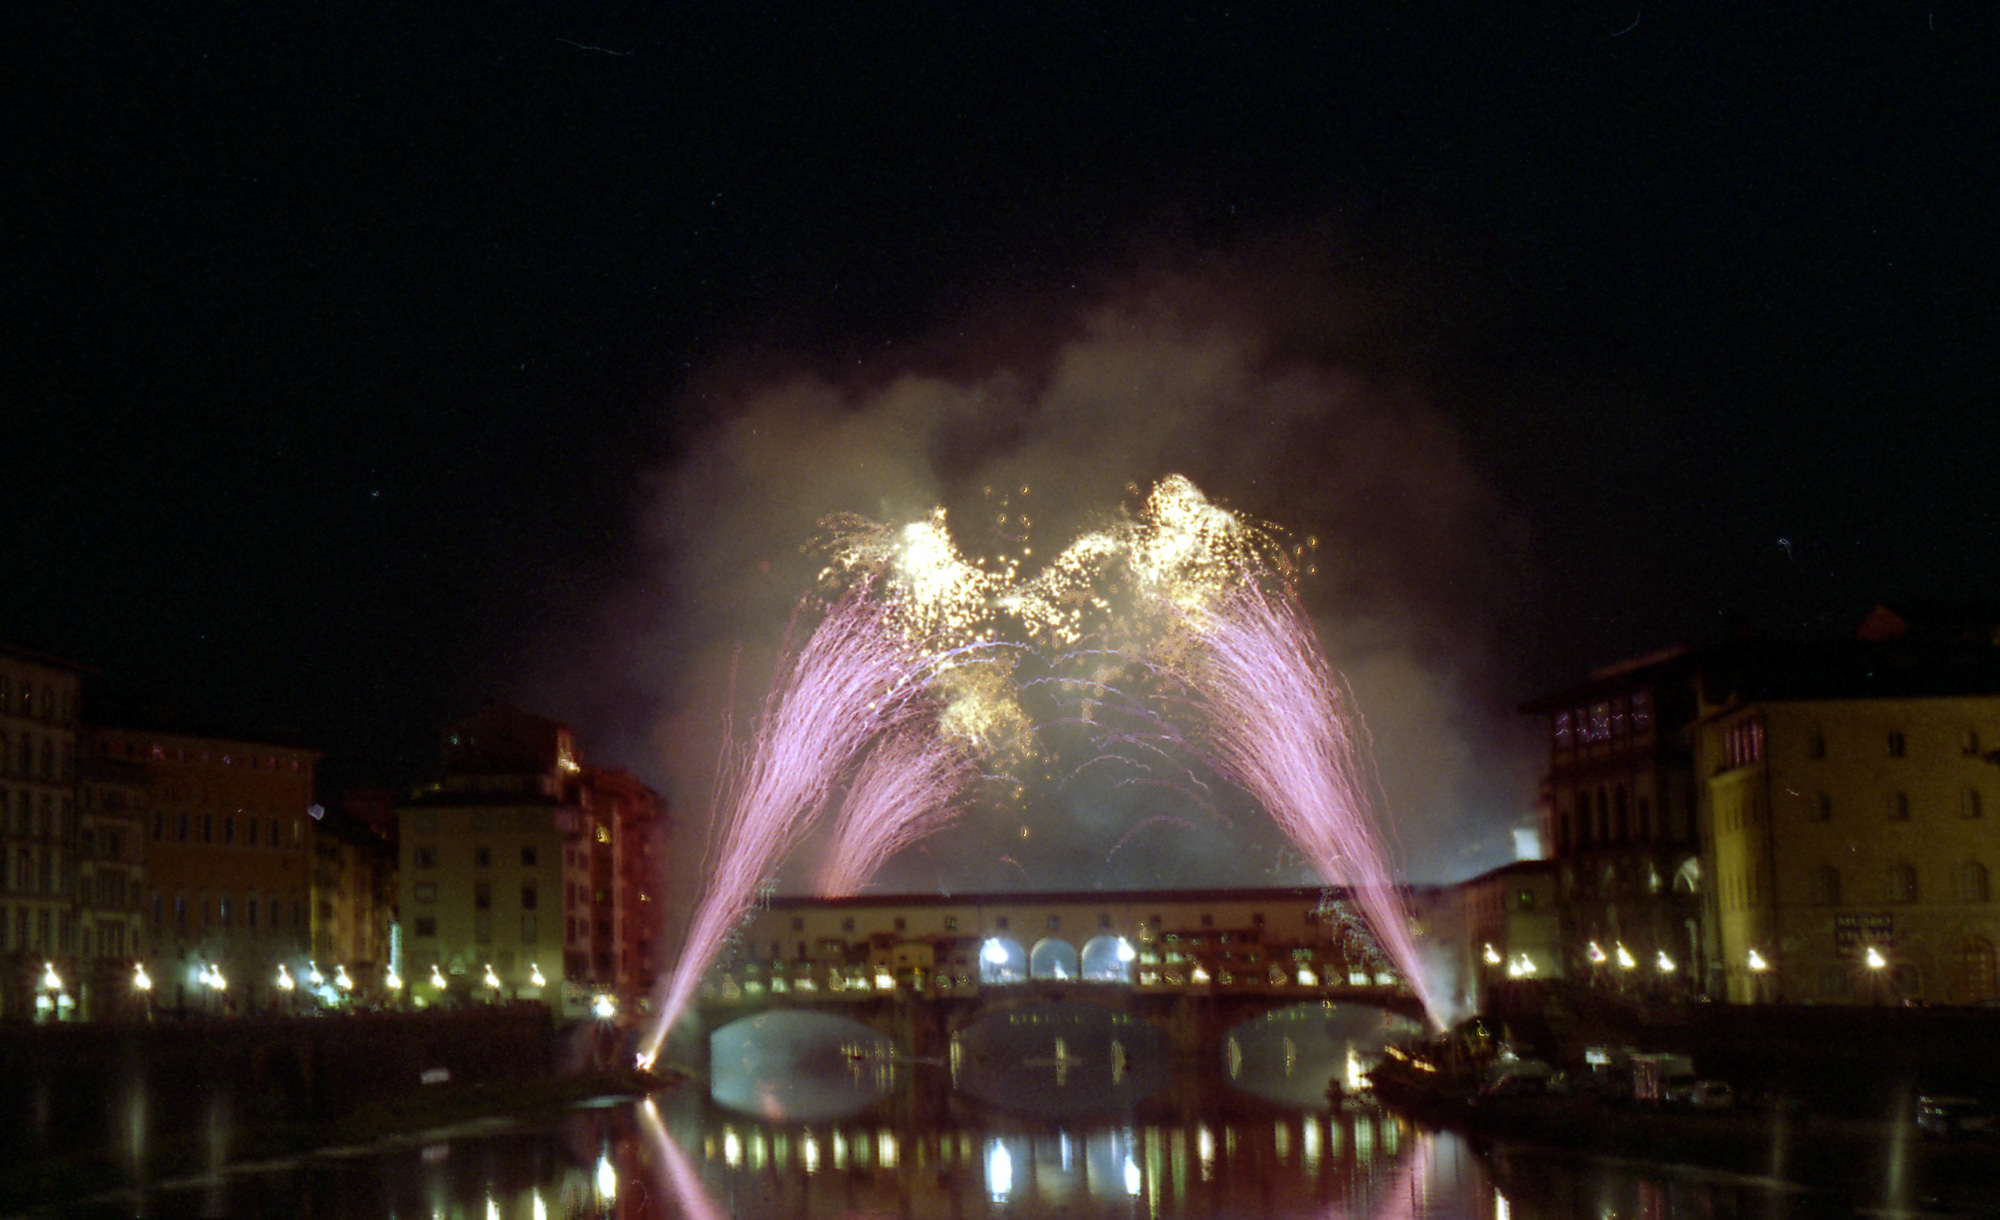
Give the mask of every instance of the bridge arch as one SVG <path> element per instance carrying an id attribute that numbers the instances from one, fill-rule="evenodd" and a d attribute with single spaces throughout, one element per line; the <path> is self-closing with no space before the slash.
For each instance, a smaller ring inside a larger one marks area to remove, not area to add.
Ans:
<path id="1" fill-rule="evenodd" d="M 1080 964 L 1081 977 L 1087 982 L 1130 984 L 1132 980 L 1132 963 L 1134 954 L 1128 942 L 1119 936 L 1101 935 L 1087 942 L 1082 949 Z"/>
<path id="2" fill-rule="evenodd" d="M 1007 937 L 995 937 L 985 940 L 979 955 L 979 978 L 981 985 L 1004 985 L 1024 982 L 1028 978 L 1029 964 L 1028 954 L 1019 942 Z"/>
<path id="3" fill-rule="evenodd" d="M 1038 941 L 1029 955 L 1029 977 L 1039 981 L 1069 981 L 1079 978 L 1080 970 L 1077 950 L 1065 939 L 1051 936 Z"/>

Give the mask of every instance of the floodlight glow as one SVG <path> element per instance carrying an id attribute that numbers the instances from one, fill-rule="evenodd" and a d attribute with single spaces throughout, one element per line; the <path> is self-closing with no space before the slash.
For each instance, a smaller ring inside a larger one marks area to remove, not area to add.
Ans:
<path id="1" fill-rule="evenodd" d="M 402 990 L 403 985 L 402 977 L 392 969 L 386 974 L 385 985 L 391 992 Z"/>
<path id="2" fill-rule="evenodd" d="M 1593 941 L 1588 944 L 1587 957 L 1594 964 L 1603 964 L 1608 958 L 1597 942 Z"/>
<path id="3" fill-rule="evenodd" d="M 531 967 L 530 979 L 531 985 L 539 988 L 546 985 L 546 981 L 544 976 L 540 970 L 538 964 L 532 964 Z"/>
<path id="4" fill-rule="evenodd" d="M 599 1019 L 609 1019 L 616 1013 L 616 1002 L 609 993 L 600 993 L 593 1002 L 593 1012 Z"/>
<path id="5" fill-rule="evenodd" d="M 309 969 L 307 980 L 311 987 L 316 989 L 324 986 L 325 980 L 316 963 L 309 959 L 308 965 Z"/>
<path id="6" fill-rule="evenodd" d="M 1676 968 L 1675 961 L 1662 949 L 1657 954 L 1656 960 L 1658 968 L 1661 973 L 1672 973 Z"/>
<path id="7" fill-rule="evenodd" d="M 1120 937 L 1117 942 L 1117 958 L 1122 963 L 1131 963 L 1136 957 L 1136 952 L 1127 939 Z"/>
<path id="8" fill-rule="evenodd" d="M 335 974 L 335 985 L 339 990 L 350 991 L 354 988 L 354 983 L 346 971 L 344 965 L 337 964 Z"/>
<path id="9" fill-rule="evenodd" d="M 1865 959 L 1866 966 L 1873 970 L 1879 970 L 1885 968 L 1887 964 L 1886 959 L 1876 947 L 1872 945 L 1866 948 Z"/>
<path id="10" fill-rule="evenodd" d="M 280 962 L 275 985 L 282 991 L 293 991 L 296 985 L 286 966 Z M 203 983 L 207 982 L 204 971 Z"/>
<path id="11" fill-rule="evenodd" d="M 1502 959 L 1500 954 L 1489 942 L 1484 945 L 1483 957 L 1485 962 L 1490 965 L 1499 965 Z"/>
<path id="12" fill-rule="evenodd" d="M 1769 968 L 1767 960 L 1753 947 L 1748 952 L 1748 967 L 1751 971 L 1760 973 L 1765 971 Z"/>
<path id="13" fill-rule="evenodd" d="M 142 992 L 151 991 L 153 984 L 142 963 L 135 964 L 133 984 L 134 989 Z"/>
<path id="14" fill-rule="evenodd" d="M 1622 944 L 1615 945 L 1615 951 L 1618 964 L 1622 969 L 1630 970 L 1636 968 L 1636 960 L 1633 956 Z"/>
<path id="15" fill-rule="evenodd" d="M 497 990 L 500 986 L 500 981 L 492 966 L 489 962 L 485 968 L 482 981 L 486 987 Z"/>
<path id="16" fill-rule="evenodd" d="M 982 951 L 982 959 L 993 965 L 1004 965 L 1008 959 L 1008 955 L 1004 946 L 996 939 L 988 939 Z"/>
<path id="17" fill-rule="evenodd" d="M 431 966 L 430 983 L 434 988 L 443 989 L 447 988 L 447 982 L 436 963 Z"/>
<path id="18" fill-rule="evenodd" d="M 63 987 L 62 981 L 56 972 L 52 962 L 45 962 L 45 971 L 42 981 L 43 987 L 50 991 L 61 991 Z"/>

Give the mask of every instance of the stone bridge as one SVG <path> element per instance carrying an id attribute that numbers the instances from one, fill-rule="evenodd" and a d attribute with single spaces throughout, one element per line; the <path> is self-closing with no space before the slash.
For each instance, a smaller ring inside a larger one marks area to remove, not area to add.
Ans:
<path id="1" fill-rule="evenodd" d="M 954 1035 L 989 1017 L 1054 1003 L 1085 1005 L 1138 1018 L 1162 1030 L 1176 1056 L 1203 1056 L 1218 1052 L 1228 1031 L 1266 1014 L 1300 1004 L 1361 1004 L 1420 1021 L 1423 1015 L 1419 1001 L 1405 988 L 1395 986 L 1257 987 L 1220 988 L 1199 986 L 1168 988 L 1040 980 L 944 994 L 905 990 L 785 992 L 705 999 L 700 1005 L 703 1029 L 714 1031 L 741 1019 L 772 1011 L 812 1011 L 844 1016 L 898 1041 L 910 1054 L 923 1057 L 943 1057 Z"/>

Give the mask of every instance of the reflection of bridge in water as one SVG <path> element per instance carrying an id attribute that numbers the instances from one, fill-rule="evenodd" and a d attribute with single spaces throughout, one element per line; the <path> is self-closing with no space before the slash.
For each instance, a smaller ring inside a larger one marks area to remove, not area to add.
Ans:
<path id="1" fill-rule="evenodd" d="M 806 1008 L 845 1015 L 902 1040 L 915 1055 L 938 1055 L 954 1033 L 991 1014 L 1052 1002 L 1091 1005 L 1138 1017 L 1164 1029 L 1177 1052 L 1198 1053 L 1214 1048 L 1229 1028 L 1268 1012 L 1300 1003 L 1362 1003 L 1418 1019 L 1421 1005 L 1351 908 L 1343 888 L 967 895 L 887 895 L 845 899 L 775 898 L 754 914 L 704 983 L 700 1007 L 708 1029 L 772 1008 Z"/>

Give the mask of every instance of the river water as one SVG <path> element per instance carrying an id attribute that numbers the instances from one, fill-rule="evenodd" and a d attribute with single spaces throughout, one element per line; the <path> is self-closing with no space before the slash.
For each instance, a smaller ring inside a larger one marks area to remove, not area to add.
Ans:
<path id="1" fill-rule="evenodd" d="M 936 1061 L 912 1061 L 864 1027 L 809 1013 L 774 1013 L 722 1030 L 714 1040 L 711 1086 L 685 1085 L 639 1102 L 611 1101 L 538 1124 L 499 1120 L 277 1164 L 237 1166 L 219 1174 L 91 1201 L 72 1214 L 489 1220 L 613 1217 L 887 1220 L 894 1218 L 1352 1218 L 1363 1220 L 1562 1218 L 1797 1217 L 1852 1214 L 1836 1201 L 1686 1169 L 1474 1150 L 1461 1136 L 1426 1129 L 1356 1093 L 1330 1101 L 1327 1082 L 1346 1078 L 1393 1031 L 1375 1010 L 1300 1006 L 1240 1028 L 1210 1063 L 1174 1064 L 1153 1027 L 1080 1006 L 1051 1005 L 985 1020 Z"/>

